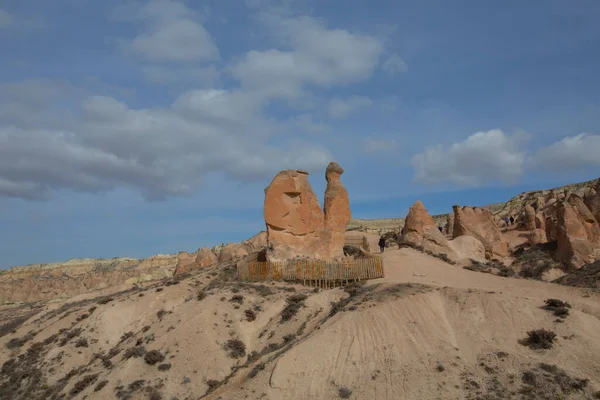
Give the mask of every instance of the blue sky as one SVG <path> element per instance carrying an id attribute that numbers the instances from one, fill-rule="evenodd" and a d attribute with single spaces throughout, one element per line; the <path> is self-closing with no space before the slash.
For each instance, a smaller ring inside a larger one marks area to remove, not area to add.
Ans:
<path id="1" fill-rule="evenodd" d="M 600 177 L 600 2 L 593 0 L 562 1 L 388 0 L 234 0 L 181 1 L 3 0 L 0 9 L 0 268 L 83 257 L 147 256 L 242 240 L 263 229 L 262 208 L 265 187 L 279 170 L 298 167 L 309 171 L 313 188 L 320 198 L 325 188 L 324 169 L 329 161 L 338 161 L 346 171 L 342 178 L 349 191 L 353 215 L 358 218 L 403 217 L 413 202 L 421 198 L 432 214 L 451 211 L 452 204 L 482 205 L 506 200 L 520 192 Z"/>

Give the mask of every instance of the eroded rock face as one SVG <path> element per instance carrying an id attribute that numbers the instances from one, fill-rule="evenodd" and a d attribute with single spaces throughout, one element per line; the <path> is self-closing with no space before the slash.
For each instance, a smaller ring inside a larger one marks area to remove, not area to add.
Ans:
<path id="1" fill-rule="evenodd" d="M 174 277 L 182 274 L 189 273 L 197 269 L 207 267 L 219 261 L 217 257 L 210 249 L 203 247 L 196 252 L 192 254 L 184 252 L 180 252 L 178 255 L 178 262 L 174 272 Z"/>
<path id="2" fill-rule="evenodd" d="M 508 244 L 503 240 L 501 232 L 495 222 L 494 218 L 489 210 L 477 207 L 462 207 L 453 205 L 454 217 L 453 239 L 465 235 L 470 235 L 481 241 L 486 251 L 486 258 L 490 259 L 496 257 L 504 257 L 508 256 Z"/>
<path id="3" fill-rule="evenodd" d="M 439 231 L 433 219 L 421 201 L 417 201 L 410 209 L 408 214 L 405 219 L 404 232 L 402 239 L 406 242 L 414 245 L 421 246 L 426 250 L 439 254 L 446 254 L 450 259 L 455 260 L 458 258 L 455 252 L 450 246 L 444 235 Z"/>
<path id="4" fill-rule="evenodd" d="M 325 194 L 324 205 L 325 211 L 321 210 L 318 200 L 308 181 L 308 173 L 297 170 L 286 170 L 277 174 L 265 191 L 264 217 L 267 229 L 267 256 L 269 260 L 281 260 L 290 259 L 300 256 L 319 259 L 343 258 L 344 231 L 351 218 L 348 194 L 340 179 L 343 169 L 336 163 L 330 163 L 326 171 L 327 187 Z"/>
<path id="5" fill-rule="evenodd" d="M 239 243 L 230 243 L 223 247 L 220 253 L 219 252 L 218 260 L 220 263 L 230 261 L 234 259 L 243 257 L 248 256 L 248 252 L 245 248 L 243 244 Z"/>
<path id="6" fill-rule="evenodd" d="M 526 204 L 524 208 L 523 219 L 524 228 L 527 230 L 534 230 L 536 227 L 535 220 L 536 214 L 535 210 L 530 204 Z"/>
<path id="7" fill-rule="evenodd" d="M 600 228 L 598 223 L 593 216 L 591 212 L 584 203 L 580 196 L 571 194 L 566 201 L 562 201 L 558 204 L 557 215 L 557 245 L 556 260 L 578 268 L 584 264 L 593 262 L 600 258 Z"/>
<path id="8" fill-rule="evenodd" d="M 587 193 L 584 201 L 586 205 L 596 220 L 596 221 L 600 223 L 600 178 L 597 183 L 595 188 L 590 188 L 589 192 Z"/>
<path id="9" fill-rule="evenodd" d="M 143 260 L 128 258 L 100 259 L 75 259 L 70 261 L 47 264 L 38 264 L 12 268 L 0 274 L 0 304 L 7 302 L 14 302 L 48 300 L 60 298 L 67 298 L 95 290 L 104 290 L 109 291 L 113 287 L 122 290 L 134 283 L 157 280 L 172 276 L 178 261 L 178 255 L 158 255 Z"/>
<path id="10" fill-rule="evenodd" d="M 267 231 L 262 231 L 249 239 L 243 242 L 242 243 L 245 249 L 249 254 L 253 253 L 258 252 L 265 248 L 267 244 Z"/>
<path id="11" fill-rule="evenodd" d="M 548 242 L 546 234 L 546 231 L 542 229 L 535 229 L 529 234 L 528 241 L 530 245 L 534 245 L 546 243 Z"/>

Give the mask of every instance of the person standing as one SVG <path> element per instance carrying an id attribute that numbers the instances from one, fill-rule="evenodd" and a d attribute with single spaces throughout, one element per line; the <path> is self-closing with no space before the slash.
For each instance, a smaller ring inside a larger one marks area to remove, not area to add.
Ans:
<path id="1" fill-rule="evenodd" d="M 380 252 L 383 253 L 385 248 L 385 240 L 383 236 L 381 236 L 379 240 L 378 244 L 380 248 Z"/>

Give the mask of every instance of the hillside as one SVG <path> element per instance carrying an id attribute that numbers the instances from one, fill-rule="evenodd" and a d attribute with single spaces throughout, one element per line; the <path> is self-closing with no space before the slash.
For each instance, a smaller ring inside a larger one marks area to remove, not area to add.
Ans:
<path id="1" fill-rule="evenodd" d="M 28 318 L 0 331 L 2 375 L 0 379 L 0 400 L 70 398 L 107 399 L 289 399 L 293 392 L 293 399 L 475 399 L 479 398 L 568 399 L 591 399 L 600 387 L 600 296 L 594 291 L 521 279 L 507 278 L 460 269 L 409 248 L 387 250 L 383 255 L 386 277 L 361 285 L 319 292 L 305 286 L 279 283 L 245 284 L 236 281 L 233 262 L 208 267 L 195 275 L 144 285 L 106 297 L 80 296 L 61 303 L 31 305 Z M 557 334 L 545 350 L 524 342 L 528 331 L 544 328 Z M 541 307 L 549 296 L 571 303 L 564 319 Z M 373 247 L 378 237 L 369 234 Z M 2 308 L 4 316 L 15 309 Z"/>
<path id="2" fill-rule="evenodd" d="M 521 212 L 525 204 L 534 202 L 539 197 L 545 196 L 552 191 L 559 193 L 563 192 L 567 194 L 574 193 L 583 194 L 587 188 L 593 187 L 598 179 L 572 184 L 550 189 L 545 189 L 522 193 L 505 202 L 495 203 L 481 207 L 488 209 L 499 219 L 512 215 L 516 218 Z M 373 219 L 352 219 L 349 224 L 347 230 L 358 231 L 381 234 L 393 231 L 398 231 L 404 224 L 404 216 L 397 218 Z M 445 226 L 449 214 L 441 214 L 432 216 L 438 226 Z M 453 205 L 448 205 L 449 208 Z"/>

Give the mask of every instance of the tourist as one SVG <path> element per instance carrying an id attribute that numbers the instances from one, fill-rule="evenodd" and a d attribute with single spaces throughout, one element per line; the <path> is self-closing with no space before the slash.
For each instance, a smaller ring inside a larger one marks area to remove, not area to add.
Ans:
<path id="1" fill-rule="evenodd" d="M 443 229 L 442 226 L 438 226 L 438 231 L 439 229 L 440 233 L 443 233 Z"/>
<path id="2" fill-rule="evenodd" d="M 381 236 L 379 240 L 378 244 L 380 248 L 381 253 L 383 253 L 385 248 L 385 244 L 386 244 L 385 240 L 383 236 Z"/>

